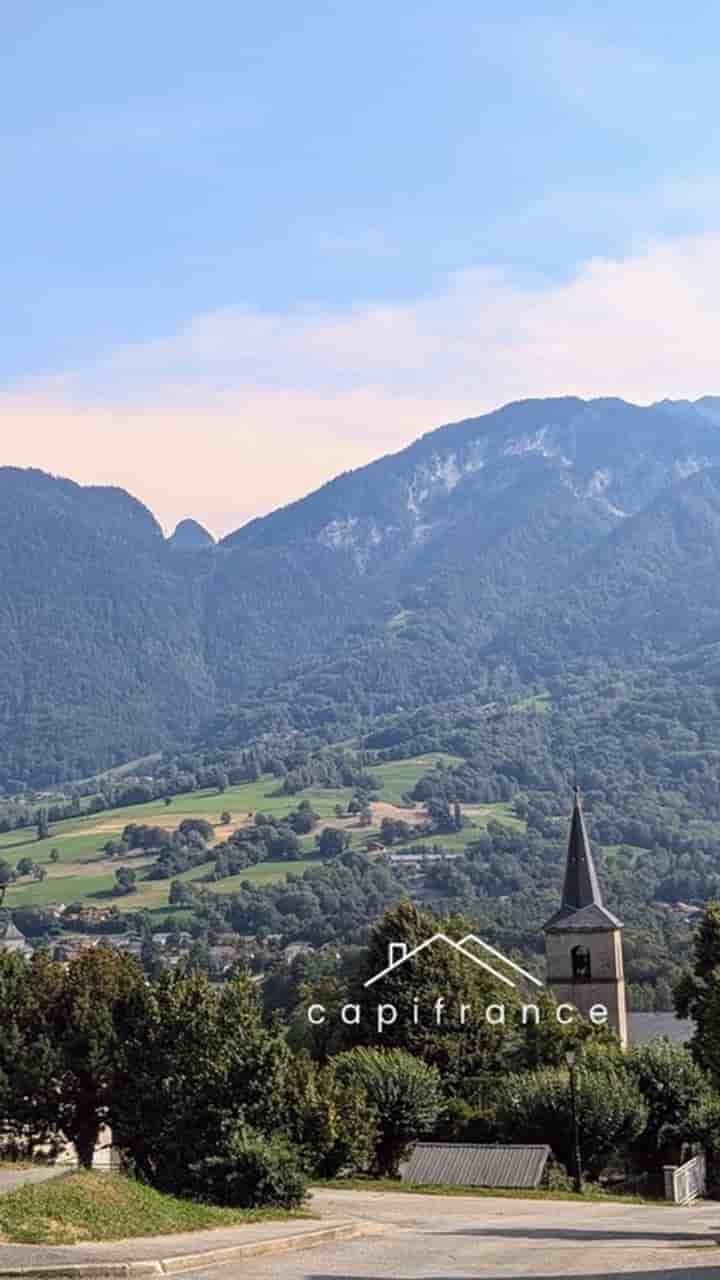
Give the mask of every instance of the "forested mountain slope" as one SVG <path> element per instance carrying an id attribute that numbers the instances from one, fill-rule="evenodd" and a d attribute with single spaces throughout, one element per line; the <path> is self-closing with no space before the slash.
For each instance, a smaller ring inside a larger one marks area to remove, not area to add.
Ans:
<path id="1" fill-rule="evenodd" d="M 401 452 L 333 480 L 313 494 L 235 532 L 216 546 L 193 521 L 167 542 L 146 508 L 118 489 L 85 488 L 33 471 L 0 469 L 0 788 L 51 783 L 99 769 L 184 738 L 248 740 L 269 728 L 311 728 L 331 737 L 375 716 L 474 691 L 490 699 L 562 670 L 568 660 L 633 664 L 670 652 L 691 661 L 695 648 L 716 638 L 720 606 L 720 411 L 714 398 L 642 408 L 612 399 L 591 401 L 569 398 L 521 403 L 431 432 Z"/>
<path id="2" fill-rule="evenodd" d="M 174 570 L 159 526 L 148 510 L 120 489 L 86 488 L 33 471 L 2 469 L 0 473 L 0 783 L 8 789 L 23 781 L 42 782 L 89 774 L 106 765 L 153 749 L 181 735 L 211 704 L 214 690 L 204 657 L 200 602 L 194 598 L 192 581 Z"/>

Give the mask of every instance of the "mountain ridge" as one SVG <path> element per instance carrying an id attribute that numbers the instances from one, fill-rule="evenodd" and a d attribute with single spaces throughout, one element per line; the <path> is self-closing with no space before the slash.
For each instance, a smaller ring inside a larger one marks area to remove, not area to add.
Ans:
<path id="1" fill-rule="evenodd" d="M 616 398 L 525 400 L 427 432 L 403 450 L 336 477 L 312 493 L 241 527 L 216 543 L 197 521 L 185 520 L 167 541 L 151 511 L 121 489 L 79 485 L 32 469 L 0 469 L 0 788 L 66 780 L 211 731 L 222 712 L 223 732 L 247 741 L 270 723 L 333 734 L 349 721 L 473 688 L 490 692 L 536 680 L 572 658 L 634 662 L 644 655 L 691 647 L 711 635 L 720 605 L 720 398 L 636 406 Z"/>

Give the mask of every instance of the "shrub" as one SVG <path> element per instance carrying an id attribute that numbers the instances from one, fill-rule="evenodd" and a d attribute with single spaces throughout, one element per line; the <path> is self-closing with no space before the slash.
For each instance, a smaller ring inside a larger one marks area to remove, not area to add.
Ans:
<path id="1" fill-rule="evenodd" d="M 494 1102 L 496 1140 L 549 1144 L 557 1158 L 569 1169 L 572 1156 L 572 1118 L 568 1072 L 554 1068 L 508 1076 L 497 1084 Z M 639 1089 L 628 1073 L 621 1069 L 604 1071 L 581 1069 L 577 1071 L 577 1111 L 580 1143 L 583 1166 L 591 1176 L 598 1176 L 614 1152 L 625 1153 L 644 1130 L 648 1121 L 648 1107 Z"/>
<path id="2" fill-rule="evenodd" d="M 378 1120 L 362 1085 L 356 1080 L 339 1079 L 332 1060 L 320 1071 L 308 1057 L 298 1055 L 295 1061 L 293 1096 L 286 1099 L 286 1122 L 283 1126 L 291 1140 L 304 1152 L 307 1167 L 319 1178 L 335 1178 L 341 1172 L 352 1174 L 367 1171 L 372 1163 L 378 1136 Z"/>
<path id="3" fill-rule="evenodd" d="M 685 1046 L 661 1040 L 632 1048 L 626 1058 L 626 1066 L 647 1104 L 649 1115 L 646 1127 L 633 1144 L 632 1154 L 643 1169 L 654 1164 L 656 1176 L 661 1176 L 663 1163 L 678 1163 L 682 1157 L 682 1145 L 692 1136 L 688 1122 L 689 1113 L 711 1097 L 711 1082 Z"/>
<path id="4" fill-rule="evenodd" d="M 379 1177 L 396 1176 L 401 1161 L 415 1140 L 433 1131 L 444 1108 L 439 1071 L 403 1050 L 358 1048 L 341 1054 L 334 1059 L 334 1067 L 340 1082 L 361 1086 L 377 1117 L 378 1127 L 374 1155 L 374 1171 Z"/>
<path id="5" fill-rule="evenodd" d="M 253 1208 L 272 1207 L 292 1209 L 301 1205 L 306 1195 L 307 1179 L 300 1152 L 278 1133 L 267 1138 L 249 1127 L 239 1126 L 225 1134 L 217 1152 L 189 1166 L 187 1189 L 190 1193 L 213 1203 L 232 1207 Z"/>

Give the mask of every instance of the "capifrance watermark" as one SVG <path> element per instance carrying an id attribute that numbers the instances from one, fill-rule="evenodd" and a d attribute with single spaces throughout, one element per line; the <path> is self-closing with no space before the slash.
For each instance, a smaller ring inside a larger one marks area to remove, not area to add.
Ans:
<path id="1" fill-rule="evenodd" d="M 363 1026 L 370 1022 L 379 1035 L 399 1022 L 417 1026 L 454 1027 L 476 1026 L 481 1023 L 488 1026 L 501 1027 L 514 1023 L 523 1026 L 540 1025 L 544 1015 L 562 1026 L 570 1026 L 584 1015 L 571 1003 L 558 1003 L 546 1014 L 538 1004 L 530 1003 L 508 1006 L 503 1002 L 491 1002 L 479 1007 L 470 1001 L 447 1000 L 440 996 L 424 1010 L 418 1000 L 413 1000 L 409 1009 L 401 1009 L 393 1002 L 378 1002 L 374 1005 L 364 1006 L 357 1002 L 349 1002 L 334 1011 L 319 1002 L 309 1005 L 306 1011 L 307 1021 L 314 1027 L 325 1025 L 328 1020 L 335 1017 L 345 1026 Z M 590 1023 L 596 1027 L 606 1025 L 610 1013 L 604 1004 L 592 1004 L 587 1014 Z"/>
<path id="2" fill-rule="evenodd" d="M 347 1002 L 338 1009 L 329 1010 L 320 1002 L 310 1004 L 306 1011 L 307 1020 L 313 1028 L 321 1026 L 336 1015 L 344 1026 L 361 1026 L 370 1020 L 379 1035 L 403 1020 L 413 1026 L 459 1027 L 484 1025 L 501 1028 L 514 1022 L 522 1026 L 539 1025 L 547 1016 L 561 1026 L 570 1026 L 585 1015 L 574 1004 L 563 1002 L 545 1008 L 533 1002 L 508 1005 L 494 1000 L 479 1007 L 470 1000 L 447 999 L 440 995 L 424 1010 L 419 999 L 413 999 L 408 1008 L 385 1000 L 366 1006 L 358 1002 Z M 388 963 L 364 982 L 367 990 L 432 946 L 443 944 L 460 954 L 500 983 L 517 990 L 517 979 L 543 989 L 541 980 L 474 934 L 468 934 L 458 941 L 440 931 L 410 949 L 405 942 L 391 942 L 388 947 Z M 587 1012 L 587 1018 L 594 1027 L 606 1026 L 609 1016 L 608 1008 L 603 1003 L 594 1003 Z M 492 956 L 492 964 L 486 957 Z"/>

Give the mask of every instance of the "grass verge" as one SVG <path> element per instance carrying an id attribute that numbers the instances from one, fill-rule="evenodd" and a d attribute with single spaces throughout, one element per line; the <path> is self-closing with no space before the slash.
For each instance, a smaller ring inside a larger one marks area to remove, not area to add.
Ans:
<path id="1" fill-rule="evenodd" d="M 307 1211 L 249 1210 L 222 1208 L 166 1195 L 120 1174 L 92 1172 L 78 1172 L 60 1176 L 45 1183 L 22 1186 L 0 1197 L 0 1241 L 5 1243 L 62 1245 L 211 1229 L 219 1227 L 312 1216 Z"/>
<path id="2" fill-rule="evenodd" d="M 313 1188 L 322 1188 L 337 1191 L 343 1190 L 393 1192 L 420 1194 L 439 1196 L 472 1196 L 488 1198 L 498 1198 L 542 1200 L 614 1203 L 658 1206 L 673 1203 L 665 1200 L 645 1198 L 638 1195 L 609 1193 L 597 1188 L 589 1188 L 581 1194 L 572 1191 L 537 1189 L 487 1188 L 483 1187 L 409 1184 L 391 1179 L 369 1179 L 343 1179 L 313 1182 Z"/>

